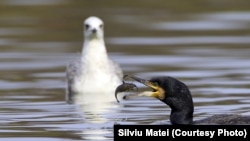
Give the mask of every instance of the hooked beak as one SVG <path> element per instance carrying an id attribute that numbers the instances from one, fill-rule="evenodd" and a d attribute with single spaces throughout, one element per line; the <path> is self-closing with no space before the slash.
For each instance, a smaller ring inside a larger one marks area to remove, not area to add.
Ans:
<path id="1" fill-rule="evenodd" d="M 162 100 L 165 98 L 165 93 L 164 89 L 157 84 L 158 83 L 152 82 L 149 80 L 147 80 L 133 76 L 127 76 L 129 75 L 125 76 L 126 77 L 131 78 L 136 81 L 143 84 L 148 87 L 152 89 L 152 91 L 144 91 L 140 93 L 138 93 L 138 96 L 143 96 L 152 97 Z"/>

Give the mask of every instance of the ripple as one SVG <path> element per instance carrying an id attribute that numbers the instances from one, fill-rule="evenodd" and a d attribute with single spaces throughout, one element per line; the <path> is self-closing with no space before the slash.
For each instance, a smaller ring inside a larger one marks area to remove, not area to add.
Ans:
<path id="1" fill-rule="evenodd" d="M 27 6 L 42 5 L 53 5 L 64 4 L 69 1 L 65 0 L 42 0 L 44 1 L 36 0 L 20 0 L 22 1 L 18 0 L 10 0 L 2 2 L 6 5 L 13 5 L 11 6 L 15 5 L 22 6 L 27 5 L 25 6 L 29 5 Z"/>
<path id="2" fill-rule="evenodd" d="M 204 44 L 249 44 L 250 42 L 250 37 L 248 36 L 195 36 L 191 37 L 192 36 L 188 37 L 118 37 L 108 38 L 108 42 L 115 45 L 141 45 L 145 46 L 160 45 L 185 45 Z"/>
<path id="3" fill-rule="evenodd" d="M 174 22 L 158 23 L 151 25 L 150 29 L 151 28 L 157 30 L 175 30 L 180 31 L 178 30 L 187 31 L 192 31 L 209 30 L 235 30 L 244 29 L 247 27 L 247 23 L 235 22 L 230 22 L 230 23 L 226 21 L 210 21 L 206 19 L 207 20 L 201 21 L 190 21 Z"/>

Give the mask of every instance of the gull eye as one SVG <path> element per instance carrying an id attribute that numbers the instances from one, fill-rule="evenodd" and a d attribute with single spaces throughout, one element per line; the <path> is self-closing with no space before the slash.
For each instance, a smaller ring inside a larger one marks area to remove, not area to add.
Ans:
<path id="1" fill-rule="evenodd" d="M 85 29 L 88 29 L 90 26 L 87 24 L 85 24 Z"/>
<path id="2" fill-rule="evenodd" d="M 103 24 L 102 23 L 99 27 L 102 29 L 103 28 Z"/>

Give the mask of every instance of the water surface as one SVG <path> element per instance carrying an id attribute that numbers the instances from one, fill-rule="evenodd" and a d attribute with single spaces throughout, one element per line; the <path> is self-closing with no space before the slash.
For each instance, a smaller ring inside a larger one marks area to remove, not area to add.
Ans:
<path id="1" fill-rule="evenodd" d="M 1 11 L 0 28 L 0 73 L 1 77 L 0 84 L 0 114 L 0 140 L 22 140 L 52 141 L 67 140 L 113 140 L 113 124 L 169 124 L 170 108 L 157 100 L 150 98 L 139 98 L 133 97 L 119 103 L 114 102 L 102 103 L 105 108 L 98 114 L 93 114 L 90 106 L 82 104 L 68 104 L 65 100 L 65 67 L 68 62 L 80 54 L 82 43 L 82 23 L 85 18 L 91 15 L 101 16 L 105 23 L 105 38 L 110 57 L 119 63 L 126 74 L 131 74 L 146 78 L 158 75 L 169 75 L 177 78 L 186 83 L 191 90 L 195 105 L 194 119 L 201 119 L 211 115 L 224 113 L 233 114 L 250 115 L 249 109 L 250 105 L 250 79 L 249 75 L 250 69 L 250 27 L 250 20 L 249 1 L 243 0 L 229 2 L 221 1 L 207 1 L 209 0 L 182 2 L 178 1 L 174 2 L 163 1 L 158 3 L 147 1 L 142 3 L 131 1 L 118 2 L 111 0 L 101 2 L 58 0 L 48 0 L 44 1 L 36 0 L 2 0 L 0 4 Z"/>

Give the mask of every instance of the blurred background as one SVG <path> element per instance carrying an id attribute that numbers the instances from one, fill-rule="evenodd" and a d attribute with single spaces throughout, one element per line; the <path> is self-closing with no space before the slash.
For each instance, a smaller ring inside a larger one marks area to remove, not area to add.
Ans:
<path id="1" fill-rule="evenodd" d="M 187 1 L 175 0 L 128 0 L 124 1 L 108 0 L 0 0 L 0 7 L 0 120 L 0 140 L 38 140 L 52 140 L 113 140 L 113 122 L 128 124 L 150 124 L 168 122 L 170 110 L 167 106 L 156 100 L 151 99 L 143 100 L 130 100 L 118 111 L 110 111 L 101 119 L 93 119 L 89 121 L 83 118 L 84 114 L 77 105 L 70 105 L 65 102 L 65 67 L 68 62 L 81 53 L 83 37 L 83 31 L 82 24 L 84 19 L 93 15 L 101 18 L 105 24 L 105 40 L 110 57 L 119 63 L 126 74 L 132 74 L 147 78 L 158 75 L 168 75 L 173 76 L 183 81 L 190 87 L 195 103 L 194 119 L 200 119 L 214 114 L 223 113 L 250 115 L 250 80 L 250 0 L 191 0 Z"/>

